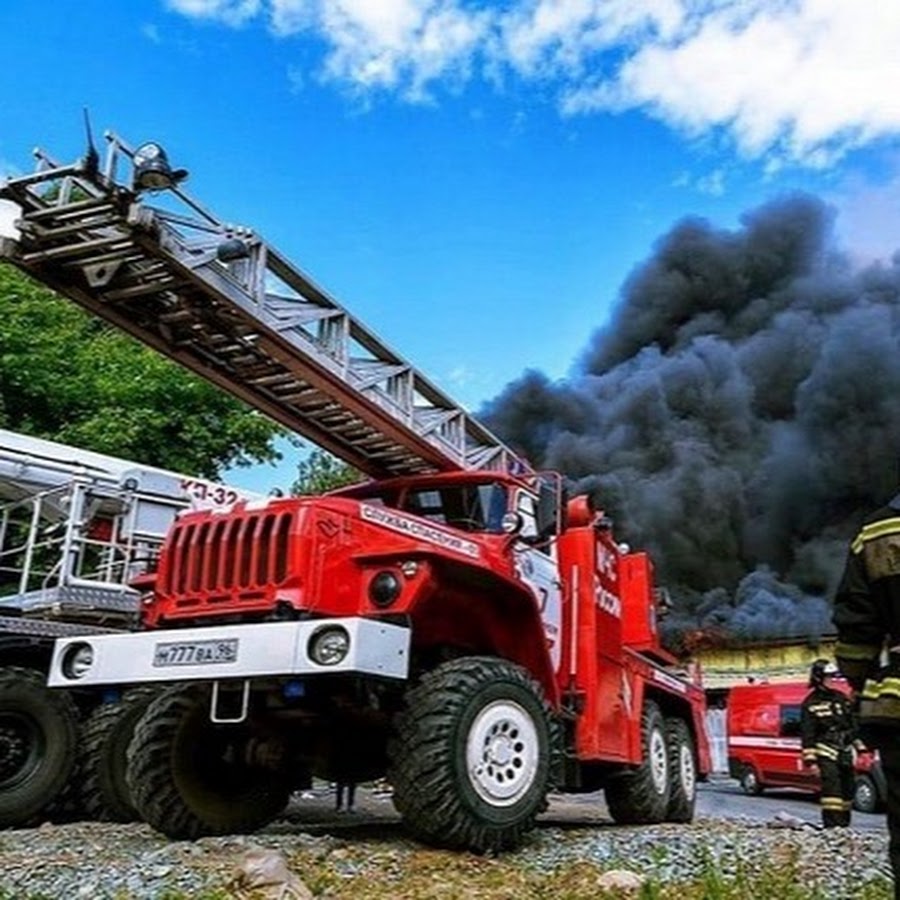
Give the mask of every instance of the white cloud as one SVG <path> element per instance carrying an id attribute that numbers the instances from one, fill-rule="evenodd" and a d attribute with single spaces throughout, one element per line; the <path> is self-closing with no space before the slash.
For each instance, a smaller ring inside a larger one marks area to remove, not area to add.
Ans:
<path id="1" fill-rule="evenodd" d="M 166 0 L 166 5 L 174 11 L 192 18 L 216 20 L 233 27 L 237 27 L 257 15 L 260 10 L 260 0 Z"/>
<path id="2" fill-rule="evenodd" d="M 489 14 L 462 9 L 456 0 L 382 0 L 376 4 L 369 0 L 270 0 L 270 23 L 275 33 L 283 37 L 311 30 L 325 39 L 329 47 L 322 72 L 323 78 L 350 86 L 361 92 L 371 89 L 393 89 L 412 100 L 420 100 L 428 96 L 428 86 L 440 79 L 459 79 L 467 76 L 469 64 L 478 46 L 484 43 Z"/>
<path id="3" fill-rule="evenodd" d="M 877 259 L 888 260 L 898 251 L 900 227 L 900 158 L 894 158 L 893 171 L 878 181 L 853 176 L 846 179 L 827 197 L 839 212 L 835 224 L 840 246 L 845 247 L 862 263 Z"/>
<path id="4" fill-rule="evenodd" d="M 700 176 L 694 176 L 687 172 L 682 173 L 673 181 L 673 186 L 693 189 L 702 194 L 719 197 L 725 193 L 726 181 L 726 174 L 723 169 L 718 168 Z"/>
<path id="5" fill-rule="evenodd" d="M 527 77 L 568 78 L 585 70 L 595 54 L 616 47 L 669 36 L 676 32 L 684 19 L 681 0 L 539 0 L 531 3 L 521 3 L 498 21 L 499 40 L 496 46 L 510 65 Z"/>
<path id="6" fill-rule="evenodd" d="M 141 26 L 141 32 L 145 38 L 146 38 L 152 43 L 157 44 L 161 44 L 162 42 L 161 36 L 158 27 L 154 24 L 150 23 L 146 23 Z"/>
<path id="7" fill-rule="evenodd" d="M 165 0 L 171 8 L 193 17 L 217 19 L 236 26 L 262 14 L 274 35 L 315 37 L 326 47 L 319 76 L 359 94 L 389 89 L 412 101 L 427 98 L 440 85 L 505 73 L 551 86 L 565 115 L 583 115 L 639 109 L 686 134 L 722 133 L 729 136 L 740 153 L 775 166 L 787 161 L 822 167 L 857 146 L 900 133 L 900 5 L 894 0 L 647 0 L 512 0 L 502 6 L 486 0 L 269 0 Z"/>
<path id="8" fill-rule="evenodd" d="M 872 0 L 803 0 L 757 4 L 749 15 L 734 3 L 725 4 L 690 23 L 675 40 L 648 42 L 629 55 L 613 78 L 571 88 L 564 103 L 570 113 L 606 109 L 643 108 L 670 124 L 692 134 L 715 128 L 727 129 L 742 152 L 751 158 L 768 155 L 821 167 L 848 150 L 900 130 L 900 96 L 890 88 L 900 78 L 900 61 L 895 50 L 900 44 L 900 5 Z"/>

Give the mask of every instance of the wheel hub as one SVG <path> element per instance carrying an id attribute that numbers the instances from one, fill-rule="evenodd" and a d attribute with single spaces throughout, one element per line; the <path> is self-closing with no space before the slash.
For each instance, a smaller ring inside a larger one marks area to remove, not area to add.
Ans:
<path id="1" fill-rule="evenodd" d="M 516 751 L 509 736 L 505 734 L 495 734 L 489 741 L 485 751 L 484 758 L 488 765 L 506 766 L 510 764 Z"/>
<path id="2" fill-rule="evenodd" d="M 514 804 L 527 792 L 534 780 L 538 765 L 539 747 L 537 732 L 530 717 L 523 707 L 511 701 L 495 701 L 481 710 L 472 724 L 467 741 L 467 766 L 472 787 L 480 797 L 493 805 L 506 806 Z"/>
<path id="3" fill-rule="evenodd" d="M 696 775 L 693 757 L 690 748 L 686 746 L 682 746 L 679 753 L 680 775 L 682 785 L 687 798 L 692 800 L 696 792 Z"/>
<path id="4" fill-rule="evenodd" d="M 667 750 L 664 737 L 660 732 L 655 731 L 650 735 L 649 753 L 650 771 L 654 787 L 660 795 L 665 793 L 668 783 L 668 761 Z"/>

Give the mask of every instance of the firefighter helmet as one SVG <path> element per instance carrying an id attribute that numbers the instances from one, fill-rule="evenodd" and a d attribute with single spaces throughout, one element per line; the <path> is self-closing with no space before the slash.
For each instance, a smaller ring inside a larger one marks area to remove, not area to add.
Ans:
<path id="1" fill-rule="evenodd" d="M 809 686 L 814 687 L 822 685 L 827 678 L 837 675 L 838 671 L 835 665 L 829 659 L 817 659 L 811 666 L 809 678 Z"/>

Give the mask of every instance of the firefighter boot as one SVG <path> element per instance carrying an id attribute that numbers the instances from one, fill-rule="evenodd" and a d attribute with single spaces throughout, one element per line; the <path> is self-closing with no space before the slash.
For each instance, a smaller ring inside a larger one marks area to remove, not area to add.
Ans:
<path id="1" fill-rule="evenodd" d="M 842 819 L 843 814 L 840 810 L 828 808 L 822 808 L 821 812 L 822 816 L 822 824 L 824 828 L 832 828 L 837 827 L 843 824 Z"/>

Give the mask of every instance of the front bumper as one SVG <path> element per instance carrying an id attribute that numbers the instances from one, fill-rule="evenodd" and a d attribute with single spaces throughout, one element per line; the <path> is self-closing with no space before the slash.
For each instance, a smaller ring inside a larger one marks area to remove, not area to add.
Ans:
<path id="1" fill-rule="evenodd" d="M 362 674 L 404 680 L 408 675 L 410 630 L 406 627 L 355 617 L 280 623 L 270 623 L 159 630 L 124 634 L 88 635 L 58 639 L 55 643 L 48 681 L 53 687 L 77 687 L 95 685 L 198 680 L 215 680 L 269 676 L 302 676 L 336 674 Z M 343 628 L 349 639 L 349 650 L 341 661 L 324 664 L 314 661 L 309 654 L 310 642 L 322 629 Z M 81 652 L 82 665 L 73 666 L 72 660 L 86 644 L 91 652 Z M 88 665 L 83 665 L 84 657 L 92 659 Z"/>

